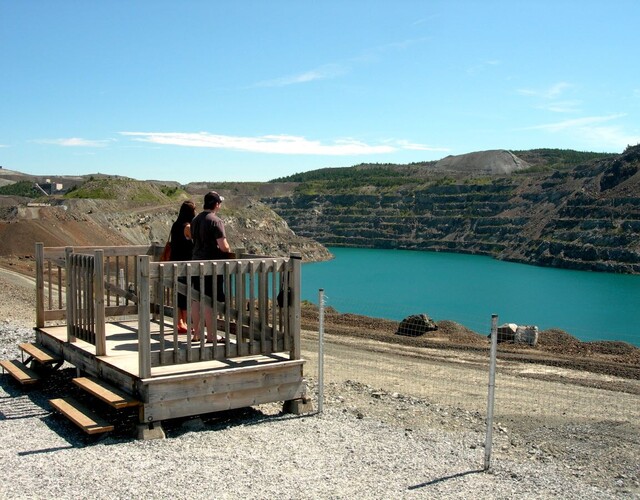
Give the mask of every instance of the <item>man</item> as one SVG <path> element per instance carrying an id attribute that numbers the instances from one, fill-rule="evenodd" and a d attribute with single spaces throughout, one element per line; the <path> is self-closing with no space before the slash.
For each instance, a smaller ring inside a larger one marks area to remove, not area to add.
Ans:
<path id="1" fill-rule="evenodd" d="M 191 235 L 194 244 L 192 256 L 192 260 L 214 260 L 227 258 L 231 250 L 226 237 L 224 223 L 217 215 L 224 198 L 214 191 L 210 191 L 204 197 L 203 211 L 194 218 L 191 223 Z M 197 342 L 200 338 L 200 305 L 199 301 L 192 301 L 192 316 L 194 328 L 193 340 Z M 213 322 L 212 308 L 205 308 L 205 324 L 207 332 L 207 342 L 214 342 L 214 333 L 217 331 Z M 216 301 L 225 303 L 224 282 L 224 276 L 218 275 L 217 280 Z M 213 276 L 205 276 L 205 295 L 213 297 Z M 193 277 L 193 287 L 200 290 L 200 283 L 199 278 Z"/>

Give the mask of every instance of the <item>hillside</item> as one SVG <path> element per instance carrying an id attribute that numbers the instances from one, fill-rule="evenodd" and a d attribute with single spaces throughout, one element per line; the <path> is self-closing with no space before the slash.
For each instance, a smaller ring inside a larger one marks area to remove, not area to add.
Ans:
<path id="1" fill-rule="evenodd" d="M 114 179 L 88 179 L 64 196 L 41 197 L 36 200 L 14 196 L 0 196 L 0 264 L 7 266 L 28 267 L 36 242 L 42 242 L 47 246 L 148 244 L 153 241 L 162 242 L 166 240 L 181 203 L 186 199 L 194 199 L 198 208 L 202 204 L 202 194 L 187 192 L 172 183 L 143 182 L 120 178 Z M 228 238 L 232 248 L 241 248 L 252 254 L 285 256 L 292 252 L 301 252 L 304 260 L 326 260 L 331 256 L 323 246 L 307 238 L 297 236 L 291 231 L 286 222 L 260 201 L 251 198 L 241 197 L 221 191 L 226 198 L 221 214 L 226 223 Z"/>
<path id="2" fill-rule="evenodd" d="M 492 174 L 508 174 L 527 169 L 530 165 L 511 152 L 504 150 L 494 150 L 492 151 L 484 151 L 454 156 L 448 156 L 436 162 L 432 169 L 435 171 L 461 173 L 473 175 Z"/>
<path id="3" fill-rule="evenodd" d="M 299 250 L 307 261 L 331 258 L 324 245 L 406 249 L 474 253 L 514 261 L 555 267 L 640 274 L 640 146 L 634 146 L 619 155 L 551 149 L 516 151 L 494 150 L 410 164 L 362 164 L 347 168 L 328 168 L 298 174 L 266 183 L 194 183 L 182 186 L 175 182 L 140 181 L 101 175 L 63 178 L 73 187 L 66 195 L 32 200 L 52 206 L 27 206 L 28 199 L 16 195 L 0 196 L 0 255 L 32 255 L 35 240 L 49 245 L 145 243 L 165 240 L 182 199 L 193 198 L 199 206 L 203 193 L 215 187 L 227 198 L 220 215 L 226 220 L 231 244 L 257 254 L 281 255 Z M 17 172 L 0 171 L 0 179 L 16 182 L 36 179 Z"/>
<path id="4" fill-rule="evenodd" d="M 290 195 L 270 197 L 264 200 L 285 219 L 296 233 L 315 239 L 326 245 L 444 251 L 483 254 L 501 259 L 548 266 L 613 272 L 640 273 L 640 146 L 633 146 L 618 156 L 557 150 L 539 150 L 491 156 L 495 161 L 500 155 L 506 164 L 532 165 L 527 168 L 512 169 L 511 174 L 497 173 L 505 166 L 483 164 L 478 158 L 487 159 L 486 155 L 467 155 L 461 169 L 438 169 L 434 163 L 388 166 L 352 167 L 334 174 L 330 169 L 292 176 L 299 181 Z"/>

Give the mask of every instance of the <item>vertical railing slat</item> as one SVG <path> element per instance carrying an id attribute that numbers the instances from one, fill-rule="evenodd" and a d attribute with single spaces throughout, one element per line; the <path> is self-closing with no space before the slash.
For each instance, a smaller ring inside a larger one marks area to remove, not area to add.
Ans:
<path id="1" fill-rule="evenodd" d="M 246 343 L 243 332 L 244 316 L 244 282 L 241 263 L 237 261 L 234 275 L 235 287 L 235 306 L 236 338 L 236 344 L 238 347 L 238 355 L 241 356 L 249 353 L 249 345 Z"/>
<path id="2" fill-rule="evenodd" d="M 126 290 L 128 289 L 129 277 L 129 262 L 130 258 L 129 256 L 125 256 L 124 272 L 124 276 L 125 276 L 123 289 Z M 125 298 L 124 302 L 125 306 L 129 304 L 129 299 Z"/>
<path id="3" fill-rule="evenodd" d="M 300 337 L 301 323 L 301 279 L 302 259 L 300 253 L 291 253 L 290 262 L 292 264 L 290 285 L 291 289 L 291 300 L 289 306 L 289 330 L 292 336 L 292 343 L 290 353 L 290 358 L 296 360 L 301 359 L 301 341 Z"/>
<path id="4" fill-rule="evenodd" d="M 139 360 L 139 378 L 149 378 L 151 375 L 150 334 L 150 323 L 151 319 L 150 314 L 150 280 L 149 257 L 145 255 L 137 257 L 138 265 L 138 288 L 139 292 L 138 297 L 138 332 L 139 346 L 138 350 Z"/>
<path id="5" fill-rule="evenodd" d="M 260 340 L 261 352 L 263 353 L 267 352 L 266 342 L 268 321 L 268 285 L 267 264 L 265 260 L 262 260 L 259 267 L 259 298 L 258 303 L 260 327 Z"/>
<path id="6" fill-rule="evenodd" d="M 40 328 L 44 327 L 45 321 L 44 287 L 44 247 L 43 243 L 37 243 L 36 246 L 35 262 L 36 266 L 36 326 Z"/>
<path id="7" fill-rule="evenodd" d="M 177 264 L 173 263 L 171 267 L 171 278 L 173 294 L 173 334 L 172 338 L 174 353 L 174 360 L 177 361 L 178 359 L 179 348 L 178 347 L 178 323 L 179 319 L 178 298 L 178 285 L 179 283 L 177 273 L 178 275 Z"/>
<path id="8" fill-rule="evenodd" d="M 289 315 L 288 315 L 290 308 L 289 300 L 290 292 L 290 271 L 286 267 L 281 274 L 283 281 L 281 289 L 283 294 L 283 305 L 281 313 L 281 320 L 283 323 L 282 327 L 283 335 L 283 350 L 285 351 L 290 350 L 291 340 L 290 341 Z"/>
<path id="9" fill-rule="evenodd" d="M 111 274 L 112 264 L 110 255 L 106 257 L 106 262 L 105 266 L 106 268 L 106 272 L 105 281 L 111 284 L 112 283 Z M 106 305 L 107 307 L 111 306 L 111 293 L 109 289 L 107 289 L 106 298 Z"/>
<path id="10" fill-rule="evenodd" d="M 64 304 L 63 305 L 62 293 L 64 286 L 63 288 L 62 273 L 62 267 L 56 265 L 57 269 L 57 273 L 58 275 L 57 279 L 58 299 L 58 309 L 62 309 Z"/>
<path id="11" fill-rule="evenodd" d="M 53 307 L 53 298 L 52 275 L 52 264 L 50 260 L 47 263 L 47 271 L 48 285 L 47 289 L 48 295 L 48 307 L 50 311 Z"/>
<path id="12" fill-rule="evenodd" d="M 248 319 L 249 338 L 251 349 L 251 354 L 257 354 L 259 351 L 259 344 L 255 337 L 255 264 L 253 260 L 251 260 L 248 267 L 249 277 L 249 289 L 248 312 Z"/>
<path id="13" fill-rule="evenodd" d="M 120 256 L 116 256 L 115 261 L 115 281 L 117 286 L 120 286 Z M 120 295 L 116 293 L 115 301 L 116 299 L 116 305 L 121 305 L 121 301 L 122 299 Z"/>
<path id="14" fill-rule="evenodd" d="M 102 356 L 107 354 L 106 343 L 105 314 L 104 291 L 104 250 L 96 250 L 95 254 L 94 271 L 95 321 L 96 347 L 96 355 Z"/>
<path id="15" fill-rule="evenodd" d="M 272 260 L 270 269 L 271 273 L 271 340 L 272 344 L 271 349 L 272 352 L 277 352 L 278 350 L 277 314 L 277 283 L 276 260 Z"/>
<path id="16" fill-rule="evenodd" d="M 73 328 L 73 324 L 75 320 L 74 313 L 74 296 L 73 292 L 74 280 L 72 274 L 72 264 L 71 260 L 72 250 L 70 246 L 65 249 L 65 271 L 66 287 L 67 321 L 67 342 L 74 342 Z"/>
<path id="17" fill-rule="evenodd" d="M 225 353 L 227 357 L 231 357 L 230 333 L 231 329 L 230 316 L 230 303 L 232 296 L 230 277 L 230 266 L 229 262 L 224 262 L 224 283 L 225 295 L 224 316 L 225 338 Z M 237 348 L 237 337 L 236 339 L 236 350 Z M 217 282 L 213 284 L 216 286 Z M 217 280 L 217 275 L 215 279 Z"/>
<path id="18" fill-rule="evenodd" d="M 159 332 L 160 354 L 160 358 L 162 361 L 164 353 L 165 317 L 165 309 L 164 305 L 165 289 L 164 281 L 165 277 L 165 264 L 160 264 L 159 268 L 159 272 L 158 285 L 157 290 L 161 293 L 158 293 L 159 297 L 155 297 L 157 301 L 159 298 L 159 304 L 157 304 L 158 309 Z M 174 314 L 175 317 L 175 311 Z"/>
<path id="19" fill-rule="evenodd" d="M 214 340 L 212 350 L 212 355 L 214 359 L 218 356 L 217 336 L 218 328 L 218 299 L 219 301 L 217 286 L 218 273 L 219 271 L 217 262 L 212 262 L 212 269 L 211 273 L 213 282 L 212 293 L 212 323 L 214 331 Z M 226 334 L 225 335 L 225 352 L 227 352 L 226 346 L 228 342 Z"/>

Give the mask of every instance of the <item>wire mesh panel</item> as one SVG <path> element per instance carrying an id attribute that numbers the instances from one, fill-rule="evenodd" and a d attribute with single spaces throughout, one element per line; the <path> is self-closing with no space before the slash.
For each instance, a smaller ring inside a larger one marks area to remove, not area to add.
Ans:
<path id="1" fill-rule="evenodd" d="M 392 321 L 376 317 L 377 303 L 367 304 L 371 316 L 337 312 L 331 306 L 333 293 L 327 289 L 323 321 L 324 325 L 324 406 L 341 406 L 362 416 L 374 416 L 374 399 L 387 399 L 395 406 L 391 414 L 385 417 L 406 423 L 407 427 L 436 427 L 459 433 L 461 445 L 479 449 L 484 446 L 489 382 L 490 314 L 483 318 L 465 318 L 465 324 L 478 325 L 472 329 L 451 321 L 432 322 L 426 312 L 409 315 L 402 321 Z M 638 352 L 633 346 L 611 343 L 609 356 L 594 356 L 597 345 L 583 347 L 584 351 L 570 350 L 561 355 L 532 344 L 530 335 L 525 332 L 518 338 L 502 338 L 497 350 L 493 439 L 494 456 L 511 459 L 524 455 L 534 460 L 549 460 L 556 456 L 580 455 L 575 460 L 584 468 L 595 462 L 588 452 L 577 452 L 576 442 L 589 443 L 599 451 L 601 459 L 613 462 L 623 470 L 631 470 L 640 450 L 640 364 L 629 363 L 629 353 Z M 319 312 L 314 304 L 306 304 L 302 309 L 304 336 L 304 357 L 309 360 L 306 372 L 312 379 L 317 372 Z M 543 343 L 548 332 L 536 332 Z M 356 401 L 355 406 L 345 407 L 347 400 Z M 616 448 L 615 439 L 619 440 L 622 450 Z"/>

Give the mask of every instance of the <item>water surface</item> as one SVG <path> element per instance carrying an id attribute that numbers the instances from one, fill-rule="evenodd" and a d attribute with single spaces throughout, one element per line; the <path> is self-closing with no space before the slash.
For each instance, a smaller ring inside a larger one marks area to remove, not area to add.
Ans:
<path id="1" fill-rule="evenodd" d="M 488 257 L 449 253 L 343 248 L 329 248 L 336 258 L 328 262 L 303 264 L 302 298 L 317 303 L 319 287 L 325 289 L 326 303 L 339 311 L 397 320 L 412 314 L 425 313 L 437 321 L 447 319 L 460 323 L 480 333 L 489 333 L 491 313 L 498 314 L 500 324 L 508 322 L 524 325 L 536 325 L 541 329 L 560 328 L 582 340 L 620 340 L 640 346 L 640 276 L 556 269 L 499 261 Z"/>

